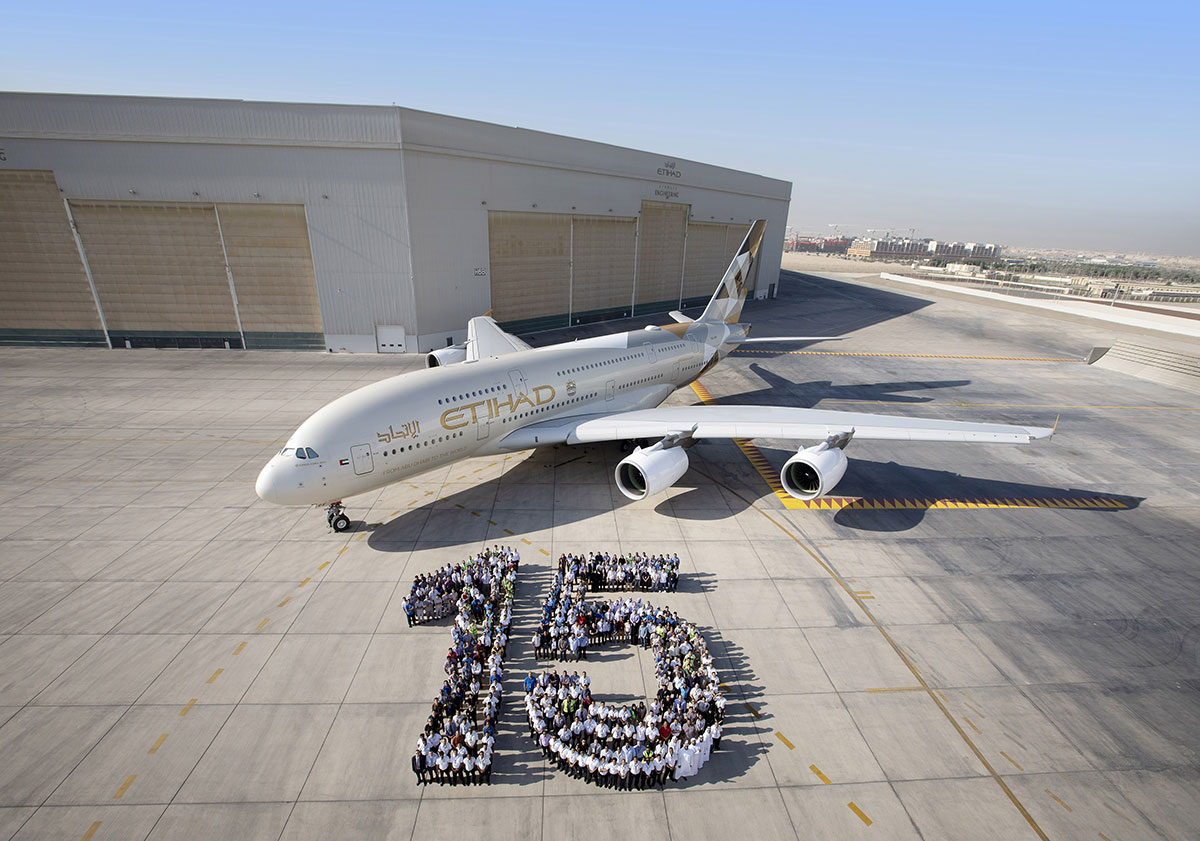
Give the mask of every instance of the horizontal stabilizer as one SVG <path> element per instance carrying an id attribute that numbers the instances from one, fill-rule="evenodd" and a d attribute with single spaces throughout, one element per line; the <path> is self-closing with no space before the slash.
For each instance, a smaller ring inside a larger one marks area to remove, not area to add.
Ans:
<path id="1" fill-rule="evenodd" d="M 675 321 L 679 323 L 690 323 L 695 320 L 685 315 L 681 312 L 677 310 L 669 311 L 669 316 Z"/>
<path id="2" fill-rule="evenodd" d="M 479 316 L 471 319 L 468 323 L 467 360 L 477 360 L 509 354 L 529 349 L 530 346 L 518 338 L 503 331 L 491 316 Z"/>

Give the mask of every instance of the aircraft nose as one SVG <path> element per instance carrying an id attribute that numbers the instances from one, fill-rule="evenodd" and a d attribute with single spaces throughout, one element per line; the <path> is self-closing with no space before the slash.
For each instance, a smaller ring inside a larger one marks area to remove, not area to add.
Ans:
<path id="1" fill-rule="evenodd" d="M 273 460 L 263 468 L 256 481 L 255 490 L 260 499 L 275 504 L 285 504 L 283 497 L 283 485 L 281 472 Z"/>

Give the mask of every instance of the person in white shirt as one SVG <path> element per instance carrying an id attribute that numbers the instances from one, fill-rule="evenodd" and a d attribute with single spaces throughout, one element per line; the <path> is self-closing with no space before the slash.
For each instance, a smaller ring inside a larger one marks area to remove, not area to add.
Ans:
<path id="1" fill-rule="evenodd" d="M 629 761 L 629 784 L 630 788 L 643 789 L 642 770 L 642 764 L 638 759 L 634 758 Z"/>
<path id="2" fill-rule="evenodd" d="M 653 760 L 654 778 L 654 782 L 661 788 L 665 781 L 665 776 L 666 762 L 664 758 L 661 754 L 657 754 Z"/>

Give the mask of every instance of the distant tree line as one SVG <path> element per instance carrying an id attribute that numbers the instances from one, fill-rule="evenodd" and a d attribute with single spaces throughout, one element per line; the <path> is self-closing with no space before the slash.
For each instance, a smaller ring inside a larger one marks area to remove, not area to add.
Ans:
<path id="1" fill-rule="evenodd" d="M 1010 258 L 1004 266 L 1004 270 L 1013 272 L 1039 274 L 1080 276 L 1118 280 L 1135 280 L 1182 284 L 1200 284 L 1200 271 L 1191 269 L 1178 269 L 1142 266 L 1085 263 L 1056 260 L 1038 260 L 1028 259 L 1014 260 Z M 989 261 L 967 258 L 931 258 L 926 262 L 932 266 L 945 266 L 950 263 L 978 265 L 986 268 L 995 265 Z"/>

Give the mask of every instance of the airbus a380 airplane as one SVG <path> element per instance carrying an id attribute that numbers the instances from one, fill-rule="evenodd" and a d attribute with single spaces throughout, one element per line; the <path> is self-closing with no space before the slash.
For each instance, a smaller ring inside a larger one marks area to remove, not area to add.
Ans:
<path id="1" fill-rule="evenodd" d="M 765 221 L 755 221 L 701 317 L 693 321 L 677 311 L 670 314 L 676 323 L 536 348 L 502 331 L 491 317 L 471 318 L 466 345 L 431 352 L 427 369 L 391 377 L 338 398 L 309 417 L 259 474 L 255 489 L 263 500 L 282 505 L 324 505 L 331 528 L 342 532 L 351 525 L 340 501 L 460 459 L 558 444 L 659 439 L 653 445 L 636 447 L 617 467 L 614 480 L 624 496 L 636 500 L 664 491 L 682 477 L 688 467 L 687 448 L 702 438 L 766 438 L 822 442 L 799 450 L 781 469 L 781 485 L 792 497 L 807 500 L 830 492 L 847 470 L 844 449 L 852 438 L 960 442 L 1022 443 L 1051 436 L 1053 429 L 923 419 L 771 406 L 696 406 L 657 408 L 677 389 L 696 380 L 742 343 L 799 341 L 833 337 L 748 338 L 749 325 L 738 322 L 746 296 L 745 278 L 749 277 L 765 230 Z"/>

